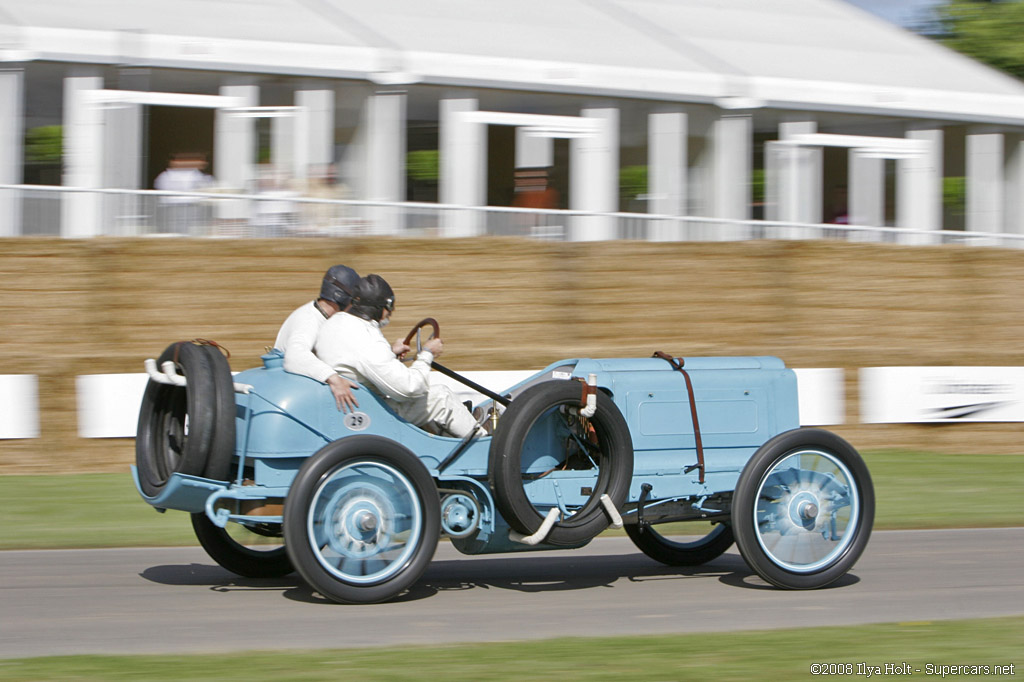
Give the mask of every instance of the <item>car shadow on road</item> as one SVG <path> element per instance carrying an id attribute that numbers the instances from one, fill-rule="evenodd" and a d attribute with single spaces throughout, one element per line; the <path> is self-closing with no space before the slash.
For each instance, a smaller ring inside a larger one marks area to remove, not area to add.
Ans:
<path id="1" fill-rule="evenodd" d="M 739 555 L 727 554 L 703 565 L 691 567 L 666 566 L 641 555 L 578 555 L 560 553 L 556 556 L 519 555 L 514 558 L 505 556 L 467 561 L 434 561 L 406 598 L 420 598 L 442 592 L 482 589 L 499 589 L 535 593 L 611 588 L 622 582 L 635 583 L 670 580 L 685 581 L 717 580 L 741 587 L 757 589 L 770 587 L 758 579 Z"/>
<path id="2" fill-rule="evenodd" d="M 208 564 L 193 563 L 189 564 L 171 564 L 155 566 L 145 569 L 139 574 L 141 578 L 161 585 L 178 586 L 204 586 L 213 592 L 224 593 L 242 591 L 278 591 L 298 601 L 321 602 L 330 603 L 314 593 L 297 574 L 293 573 L 279 578 L 249 578 L 237 575 L 212 562 Z"/>
<path id="3" fill-rule="evenodd" d="M 492 557 L 433 561 L 416 585 L 391 601 L 397 603 L 423 600 L 448 592 L 495 589 L 535 593 L 609 589 L 621 584 L 672 580 L 699 583 L 711 580 L 733 587 L 754 590 L 773 590 L 777 589 L 757 576 L 737 553 L 728 553 L 704 565 L 692 567 L 665 566 L 642 555 L 577 555 L 561 552 L 556 555 L 496 555 Z M 217 565 L 192 563 L 187 565 L 165 565 L 148 568 L 139 575 L 146 580 L 165 585 L 206 586 L 213 592 L 262 591 L 280 591 L 284 597 L 298 602 L 333 604 L 312 590 L 297 574 L 271 579 L 247 578 L 235 575 Z M 860 582 L 856 576 L 847 574 L 829 587 L 844 587 Z"/>

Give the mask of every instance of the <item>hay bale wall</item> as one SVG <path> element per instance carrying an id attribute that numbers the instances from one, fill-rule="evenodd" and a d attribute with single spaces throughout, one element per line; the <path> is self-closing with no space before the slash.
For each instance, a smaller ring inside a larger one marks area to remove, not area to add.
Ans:
<path id="1" fill-rule="evenodd" d="M 445 365 L 464 370 L 538 368 L 563 357 L 649 355 L 657 348 L 678 355 L 778 355 L 793 367 L 845 367 L 848 425 L 834 429 L 862 448 L 893 447 L 962 452 L 1022 452 L 1020 424 L 858 426 L 856 370 L 861 367 L 903 365 L 1024 365 L 1024 321 L 1018 301 L 1024 282 L 1024 252 L 977 248 L 892 246 L 825 242 L 653 243 L 610 242 L 561 244 L 494 238 L 463 240 L 376 239 L 286 240 L 96 239 L 89 240 L 9 239 L 0 248 L 0 374 L 38 374 L 40 384 L 41 438 L 0 441 L 0 473 L 122 470 L 134 460 L 132 439 L 82 439 L 77 436 L 74 376 L 83 374 L 140 372 L 143 358 L 156 356 L 171 341 L 198 337 L 214 339 L 231 350 L 234 370 L 255 366 L 290 310 L 315 296 L 323 270 L 337 262 L 385 276 L 396 290 L 398 306 L 389 336 L 398 337 L 423 316 L 437 317 L 446 340 Z"/>

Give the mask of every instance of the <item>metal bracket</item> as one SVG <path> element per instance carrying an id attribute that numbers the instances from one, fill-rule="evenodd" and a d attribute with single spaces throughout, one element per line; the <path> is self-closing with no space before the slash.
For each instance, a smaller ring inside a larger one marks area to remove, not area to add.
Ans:
<path id="1" fill-rule="evenodd" d="M 144 366 L 150 379 L 161 384 L 183 387 L 187 385 L 187 378 L 178 373 L 174 361 L 165 361 L 158 370 L 155 359 L 149 359 L 144 360 Z M 235 382 L 233 386 L 235 393 L 248 394 L 253 388 L 253 386 Z"/>
<path id="2" fill-rule="evenodd" d="M 643 483 L 641 486 L 641 491 L 636 512 L 637 514 L 637 524 L 639 532 L 643 532 L 649 525 L 644 519 L 644 508 L 649 495 L 653 488 L 651 484 L 647 483 Z"/>
<path id="3" fill-rule="evenodd" d="M 610 527 L 615 529 L 619 529 L 623 527 L 623 522 L 622 518 L 611 499 L 607 494 L 602 494 L 600 500 L 611 522 Z"/>
<path id="4" fill-rule="evenodd" d="M 531 535 L 526 536 L 514 531 L 510 531 L 509 535 L 509 539 L 515 542 L 532 546 L 541 543 L 545 539 L 556 522 L 560 514 L 560 509 L 557 507 L 552 507 L 536 532 Z"/>

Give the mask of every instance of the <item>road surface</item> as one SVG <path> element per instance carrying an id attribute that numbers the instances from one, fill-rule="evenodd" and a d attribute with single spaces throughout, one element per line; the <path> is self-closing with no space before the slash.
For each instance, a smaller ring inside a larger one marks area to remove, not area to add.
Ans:
<path id="1" fill-rule="evenodd" d="M 875 532 L 856 568 L 834 587 L 805 593 L 774 590 L 749 570 L 735 549 L 701 568 L 665 568 L 637 552 L 626 537 L 599 538 L 581 550 L 466 557 L 444 542 L 420 583 L 397 602 L 362 606 L 336 605 L 317 596 L 295 575 L 273 580 L 241 579 L 215 565 L 199 548 L 153 548 L 0 552 L 0 658 L 87 653 L 155 653 L 236 651 L 252 649 L 325 648 L 536 639 L 563 636 L 607 636 L 739 630 L 1024 615 L 1024 528 Z"/>

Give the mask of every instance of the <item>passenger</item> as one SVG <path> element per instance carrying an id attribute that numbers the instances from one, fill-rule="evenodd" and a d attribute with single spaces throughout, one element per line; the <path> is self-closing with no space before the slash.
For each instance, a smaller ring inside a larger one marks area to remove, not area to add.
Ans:
<path id="1" fill-rule="evenodd" d="M 400 359 L 412 349 L 401 340 L 389 345 L 380 329 L 388 324 L 395 305 L 394 293 L 388 283 L 378 275 L 370 274 L 359 282 L 349 310 L 329 319 L 321 328 L 316 344 L 316 355 L 343 376 L 357 380 L 375 392 L 404 419 L 433 433 L 461 438 L 473 433 L 482 436 L 487 435 L 447 385 L 431 385 L 429 378 L 433 358 L 442 355 L 443 344 L 440 338 L 429 339 L 423 346 L 411 366 L 404 365 Z"/>
<path id="2" fill-rule="evenodd" d="M 351 292 L 359 282 L 359 276 L 354 270 L 343 265 L 334 265 L 324 274 L 319 298 L 300 307 L 291 313 L 279 330 L 274 347 L 284 353 L 284 369 L 289 372 L 306 376 L 328 385 L 334 397 L 339 410 L 354 412 L 359 405 L 352 392 L 358 385 L 341 376 L 313 353 L 319 330 L 330 317 L 347 308 L 351 302 Z"/>

